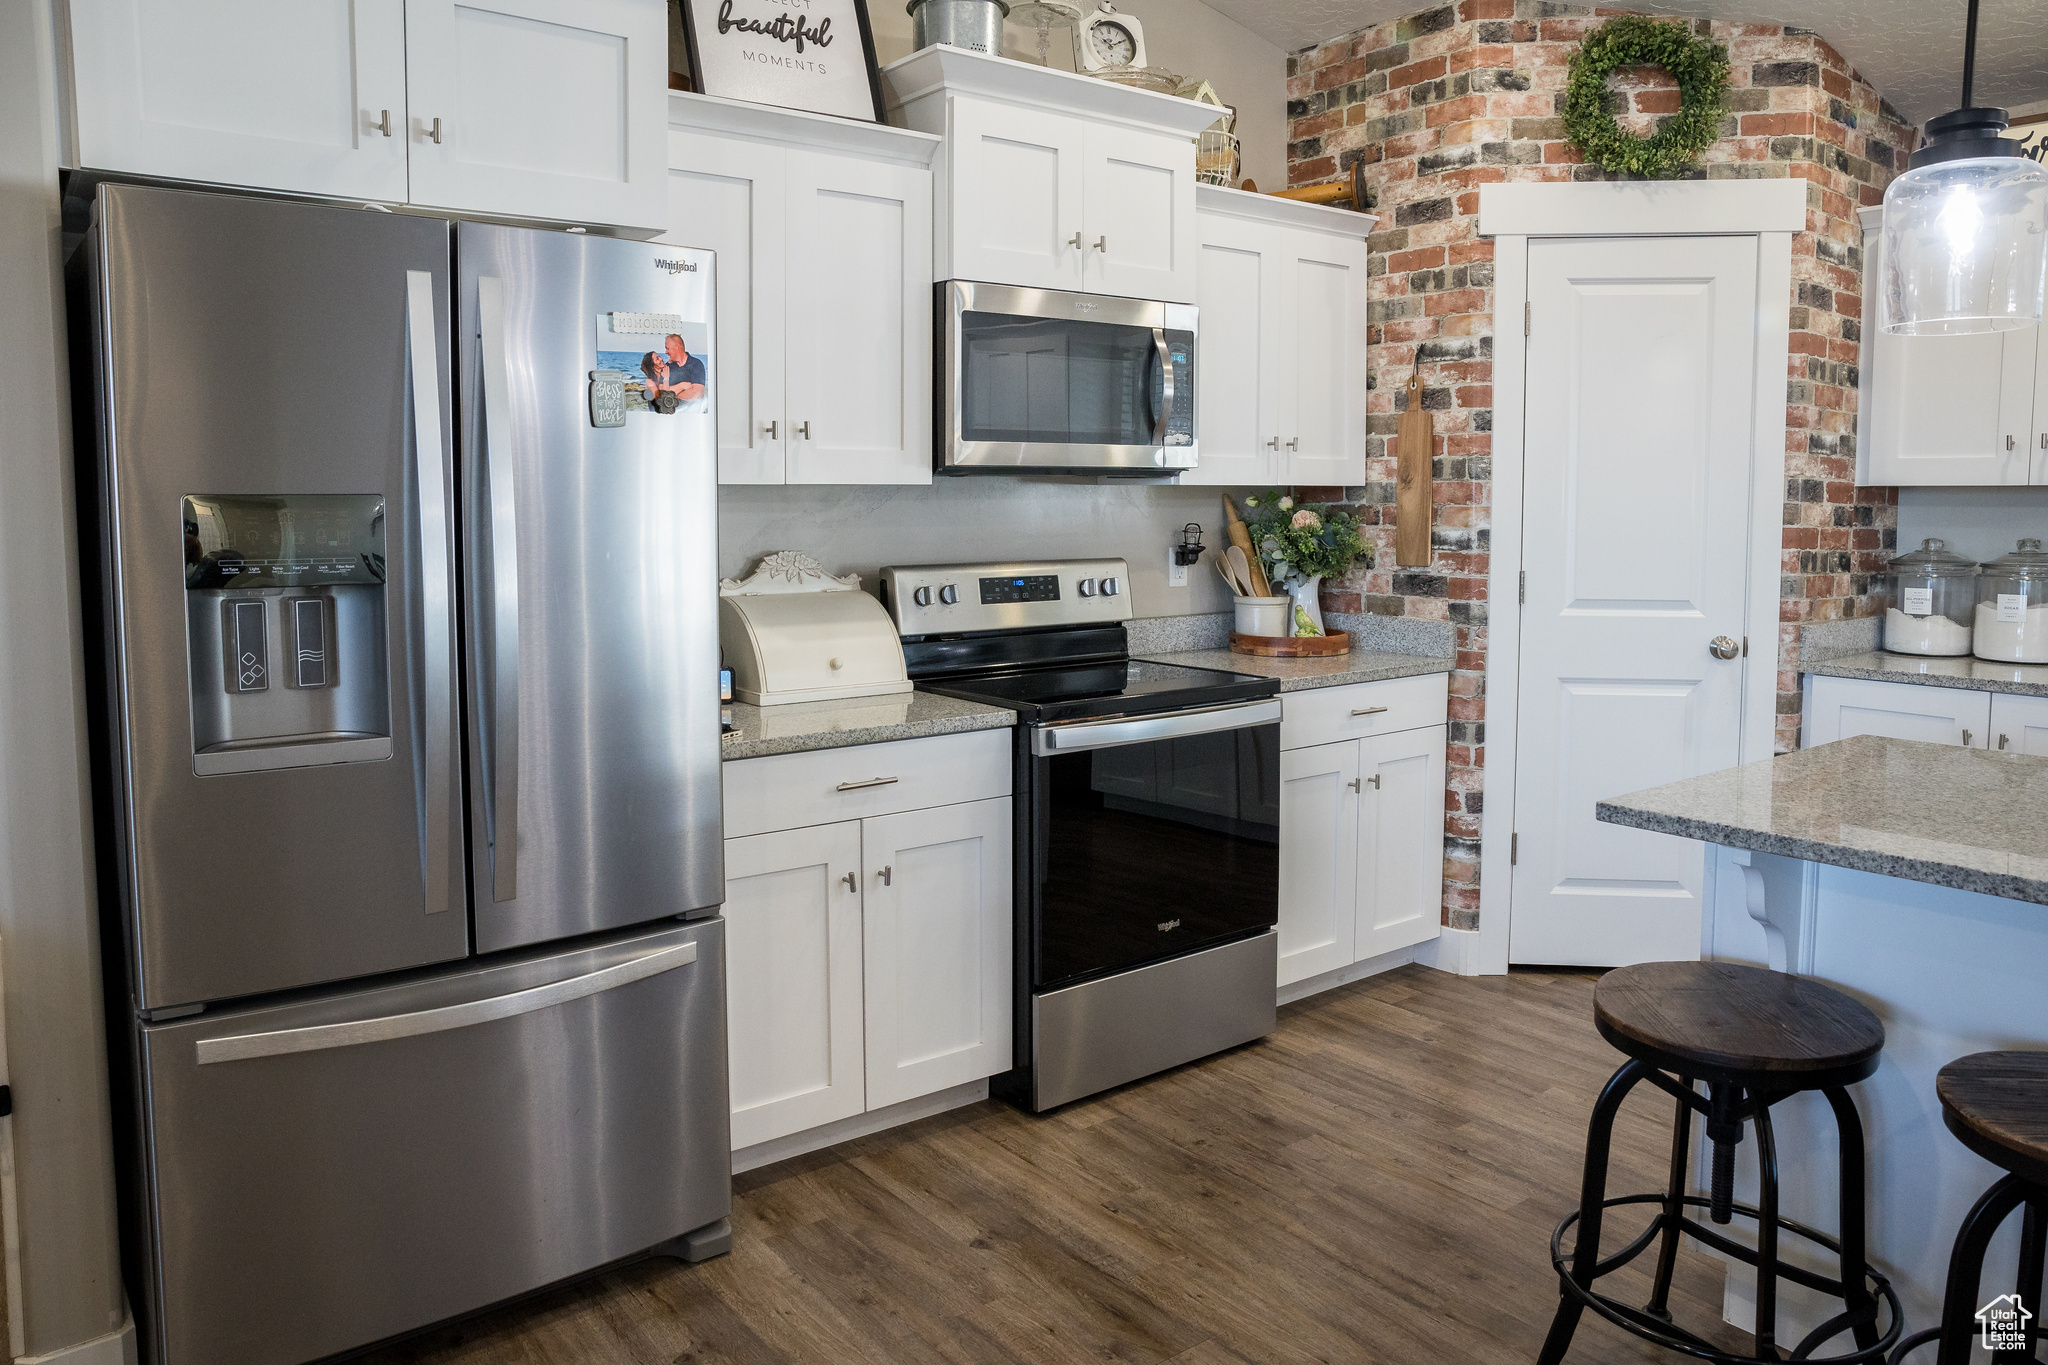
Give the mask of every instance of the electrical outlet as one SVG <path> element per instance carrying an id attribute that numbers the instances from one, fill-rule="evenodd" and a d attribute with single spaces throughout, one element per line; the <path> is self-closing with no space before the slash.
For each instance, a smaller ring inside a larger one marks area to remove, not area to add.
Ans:
<path id="1" fill-rule="evenodd" d="M 1177 562 L 1174 549 L 1170 547 L 1167 550 L 1167 567 L 1168 583 L 1170 587 L 1188 587 L 1188 567 Z"/>

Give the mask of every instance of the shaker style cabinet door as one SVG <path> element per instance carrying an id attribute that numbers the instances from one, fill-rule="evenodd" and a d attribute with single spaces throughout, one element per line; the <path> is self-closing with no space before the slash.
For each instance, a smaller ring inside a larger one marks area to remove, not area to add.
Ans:
<path id="1" fill-rule="evenodd" d="M 862 823 L 865 918 L 865 986 L 868 1107 L 875 1109 L 996 1074 L 1010 1067 L 1012 1036 L 1012 799 L 1000 798 L 866 819 Z"/>
<path id="2" fill-rule="evenodd" d="M 929 484 L 932 479 L 932 179 L 925 169 L 791 150 L 787 155 L 785 481 L 794 484 Z"/>
<path id="3" fill-rule="evenodd" d="M 1440 936 L 1443 875 L 1445 726 L 1392 733 L 1358 741 L 1361 790 L 1358 851 L 1359 885 L 1354 960 L 1362 961 Z"/>
<path id="4" fill-rule="evenodd" d="M 948 278 L 996 282 L 1028 287 L 1083 290 L 1086 248 L 1083 207 L 1086 124 L 1078 119 L 954 97 L 946 156 L 955 184 L 948 190 Z"/>
<path id="5" fill-rule="evenodd" d="M 1990 695 L 1990 748 L 2005 752 L 2048 757 L 2048 698 L 2000 693 Z"/>
<path id="6" fill-rule="evenodd" d="M 859 821 L 726 840 L 727 1007 L 733 1147 L 742 1148 L 859 1113 L 866 1107 L 863 1059 L 861 842 Z"/>
<path id="7" fill-rule="evenodd" d="M 1801 749 L 1861 735 L 1875 735 L 1923 742 L 1983 748 L 1991 746 L 1991 694 L 1949 687 L 1808 675 L 1801 739 Z"/>
<path id="8" fill-rule="evenodd" d="M 712 361 L 719 429 L 719 484 L 783 484 L 787 435 L 784 408 L 785 153 L 780 148 L 692 131 L 669 134 L 668 229 L 661 241 L 716 251 L 717 354 Z"/>
<path id="9" fill-rule="evenodd" d="M 410 114 L 404 133 L 409 148 L 411 201 L 422 206 L 471 213 L 657 229 L 666 218 L 667 11 L 661 0 L 407 0 L 405 52 Z"/>
<path id="10" fill-rule="evenodd" d="M 1286 235 L 1272 228 L 1221 215 L 1200 215 L 1198 264 L 1199 350 L 1197 370 L 1197 411 L 1198 467 L 1181 477 L 1183 485 L 1268 485 L 1277 482 L 1283 385 L 1279 360 L 1280 249 Z"/>
<path id="11" fill-rule="evenodd" d="M 1366 243 L 1299 231 L 1289 233 L 1281 269 L 1281 370 L 1293 401 L 1285 405 L 1293 420 L 1291 429 L 1280 433 L 1281 481 L 1295 484 L 1337 486 L 1363 483 L 1365 476 L 1364 375 L 1367 343 L 1366 314 Z"/>
<path id="12" fill-rule="evenodd" d="M 1358 888 L 1360 741 L 1349 741 L 1281 753 L 1278 984 L 1283 986 L 1352 964 Z M 1432 802 L 1432 810 L 1441 809 L 1441 797 Z"/>
<path id="13" fill-rule="evenodd" d="M 1088 292 L 1190 304 L 1197 299 L 1197 238 L 1193 159 L 1188 139 L 1106 125 L 1088 125 L 1085 143 L 1083 250 L 1083 288 Z"/>
<path id="14" fill-rule="evenodd" d="M 264 0 L 72 0 L 68 8 L 79 167 L 149 176 L 396 203 L 407 198 L 405 3 L 401 0 L 302 0 L 285 11 Z"/>

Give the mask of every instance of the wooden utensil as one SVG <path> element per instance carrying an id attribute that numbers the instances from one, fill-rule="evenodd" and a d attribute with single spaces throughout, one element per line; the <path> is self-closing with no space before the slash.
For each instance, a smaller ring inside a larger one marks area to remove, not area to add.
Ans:
<path id="1" fill-rule="evenodd" d="M 1271 592 L 1255 591 L 1256 585 L 1251 573 L 1249 558 L 1240 546 L 1232 545 L 1225 550 L 1225 558 L 1230 567 L 1233 580 L 1239 584 L 1239 594 L 1248 597 L 1269 597 Z"/>
<path id="2" fill-rule="evenodd" d="M 1252 589 L 1251 596 L 1269 597 L 1274 595 L 1251 541 L 1249 530 L 1227 493 L 1222 498 L 1227 520 L 1226 531 L 1234 546 L 1243 551 L 1247 562 L 1249 583 Z"/>
<path id="3" fill-rule="evenodd" d="M 1397 563 L 1404 566 L 1429 565 L 1432 555 L 1433 483 L 1432 479 L 1433 429 L 1431 418 L 1423 406 L 1418 364 L 1408 383 L 1406 407 L 1399 420 L 1396 437 L 1398 459 L 1395 550 Z"/>
<path id="4" fill-rule="evenodd" d="M 1234 596 L 1246 595 L 1243 587 L 1236 578 L 1227 561 L 1227 552 L 1230 547 L 1226 547 L 1224 552 L 1215 556 L 1213 562 L 1219 574 L 1230 588 Z"/>

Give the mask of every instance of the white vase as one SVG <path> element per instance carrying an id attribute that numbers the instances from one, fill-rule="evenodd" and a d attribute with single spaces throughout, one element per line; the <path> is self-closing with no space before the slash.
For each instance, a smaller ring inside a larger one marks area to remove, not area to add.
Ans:
<path id="1" fill-rule="evenodd" d="M 1321 575 L 1294 584 L 1287 589 L 1292 602 L 1289 635 L 1300 635 L 1308 633 L 1302 630 L 1294 614 L 1294 607 L 1304 611 L 1315 626 L 1315 634 L 1325 633 L 1319 598 Z"/>

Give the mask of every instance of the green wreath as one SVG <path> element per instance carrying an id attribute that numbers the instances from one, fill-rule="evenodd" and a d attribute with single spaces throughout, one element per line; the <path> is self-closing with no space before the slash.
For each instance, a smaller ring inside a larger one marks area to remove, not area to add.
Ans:
<path id="1" fill-rule="evenodd" d="M 1570 141 L 1588 159 L 1610 172 L 1665 179 L 1690 167 L 1719 136 L 1719 126 L 1728 113 L 1729 54 L 1723 45 L 1694 36 L 1685 22 L 1666 23 L 1639 16 L 1618 16 L 1587 35 L 1572 57 L 1564 111 L 1565 130 Z M 1677 81 L 1682 107 L 1652 138 L 1641 138 L 1622 129 L 1608 107 L 1607 77 L 1617 68 L 1638 65 L 1660 65 Z"/>

